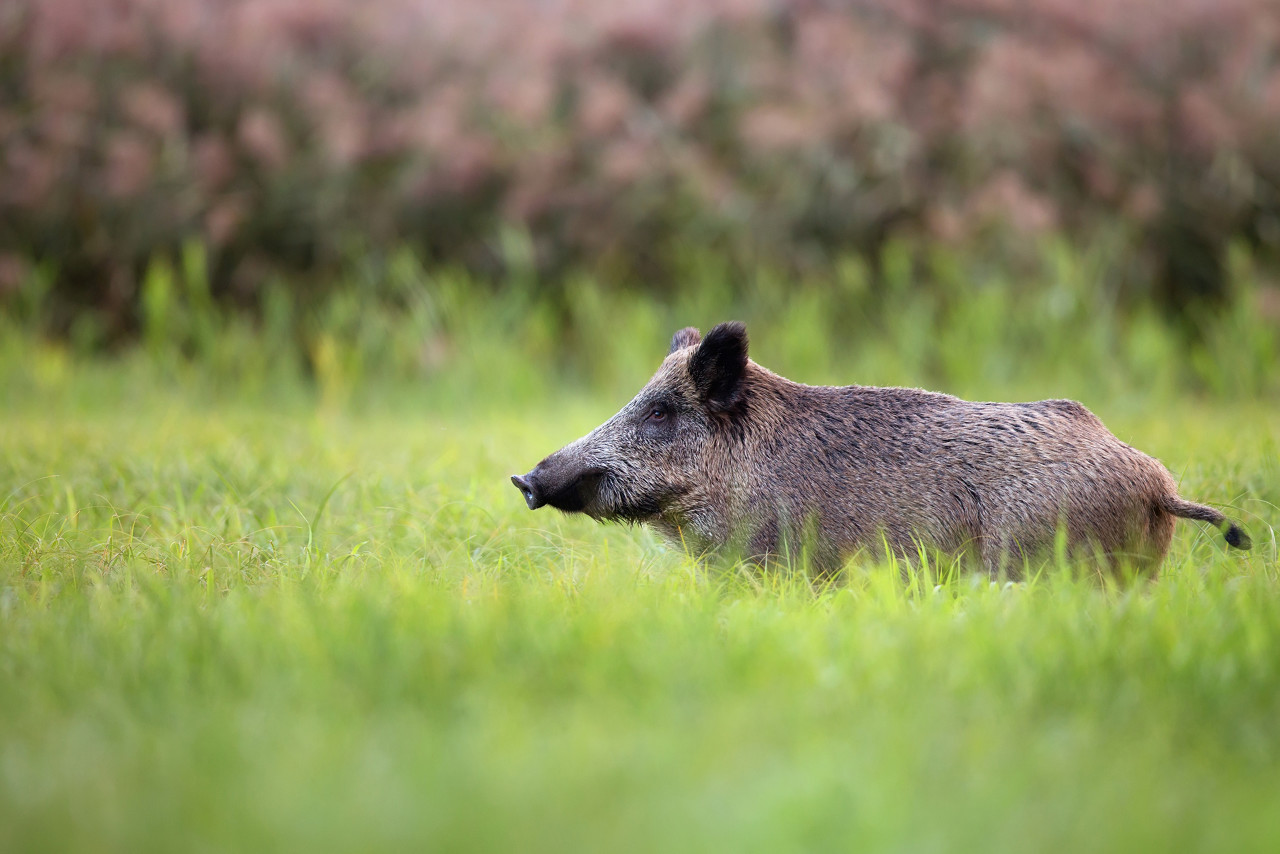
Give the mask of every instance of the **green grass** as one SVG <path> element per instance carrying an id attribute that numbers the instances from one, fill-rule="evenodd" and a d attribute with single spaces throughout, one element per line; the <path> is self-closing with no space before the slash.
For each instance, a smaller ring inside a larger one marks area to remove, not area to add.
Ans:
<path id="1" fill-rule="evenodd" d="M 1280 582 L 1275 532 L 1280 523 L 1280 410 L 1270 401 L 1211 403 L 1177 394 L 1116 394 L 1085 401 L 1123 438 L 1165 459 L 1189 497 L 1231 506 L 1255 539 L 1252 553 L 1229 552 L 1209 528 L 1181 522 L 1165 572 L 1156 584 L 1114 589 L 1054 572 L 1014 587 L 971 576 L 907 586 L 887 567 L 852 566 L 839 586 L 815 590 L 802 577 L 699 566 L 642 531 L 527 510 L 506 478 L 605 418 L 645 376 L 599 384 L 591 394 L 536 394 L 466 403 L 454 385 L 376 387 L 354 408 L 305 393 L 244 395 L 134 361 L 87 364 L 38 347 L 15 369 L 0 414 L 0 851 L 396 850 L 783 851 L 1275 851 L 1280 842 Z M 761 350 L 786 351 L 763 333 Z"/>

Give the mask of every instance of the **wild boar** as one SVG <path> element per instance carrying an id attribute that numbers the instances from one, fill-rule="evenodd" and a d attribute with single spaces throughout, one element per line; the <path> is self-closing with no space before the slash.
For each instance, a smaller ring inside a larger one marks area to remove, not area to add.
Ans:
<path id="1" fill-rule="evenodd" d="M 647 523 L 695 554 L 723 550 L 762 562 L 803 558 L 819 574 L 838 570 L 850 555 L 862 549 L 914 558 L 923 548 L 978 561 L 989 573 L 1017 575 L 1027 561 L 1052 552 L 1061 531 L 1068 552 L 1155 573 L 1169 548 L 1176 516 L 1218 525 L 1229 545 L 1246 550 L 1251 544 L 1246 532 L 1216 509 L 1179 498 L 1173 478 L 1159 462 L 1120 441 L 1085 407 L 1071 399 L 1021 403 L 970 402 L 945 394 L 907 388 L 809 386 L 785 379 L 750 360 L 744 324 L 719 324 L 703 339 L 694 327 L 677 331 L 660 369 L 634 399 L 603 425 L 541 461 L 529 474 L 510 478 L 532 510 L 545 505 L 598 519 Z"/>

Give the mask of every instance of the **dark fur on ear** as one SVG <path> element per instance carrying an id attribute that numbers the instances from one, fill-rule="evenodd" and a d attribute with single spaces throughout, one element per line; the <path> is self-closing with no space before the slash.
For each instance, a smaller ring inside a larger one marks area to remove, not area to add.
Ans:
<path id="1" fill-rule="evenodd" d="M 689 369 L 696 388 L 711 409 L 722 411 L 730 409 L 738 400 L 741 382 L 747 363 L 748 340 L 745 325 L 735 321 L 720 324 L 710 331 L 690 360 Z"/>
<path id="2" fill-rule="evenodd" d="M 701 340 L 701 334 L 697 328 L 691 326 L 682 329 L 675 333 L 672 339 L 669 351 L 669 354 L 686 347 L 695 346 L 699 344 Z"/>

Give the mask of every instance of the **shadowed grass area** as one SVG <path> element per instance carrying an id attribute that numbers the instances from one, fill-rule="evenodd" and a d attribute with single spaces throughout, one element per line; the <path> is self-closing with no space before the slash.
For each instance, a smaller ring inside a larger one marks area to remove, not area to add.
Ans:
<path id="1" fill-rule="evenodd" d="M 435 387 L 405 387 L 358 411 L 285 396 L 250 404 L 191 384 L 139 380 L 147 370 L 130 363 L 67 368 L 45 391 L 18 388 L 0 414 L 0 850 L 624 850 L 1273 851 L 1280 837 L 1280 587 L 1275 530 L 1280 521 L 1280 418 L 1268 402 L 1202 405 L 1168 396 L 1087 401 L 1120 437 L 1164 459 L 1189 497 L 1232 507 L 1256 542 L 1251 553 L 1229 552 L 1213 529 L 1182 522 L 1160 581 L 1118 590 L 1055 571 L 1014 587 L 971 576 L 906 584 L 887 566 L 852 565 L 841 584 L 817 590 L 799 575 L 699 566 L 642 531 L 528 510 L 506 479 L 610 414 L 627 390 L 489 404 L 469 412 L 443 405 Z"/>

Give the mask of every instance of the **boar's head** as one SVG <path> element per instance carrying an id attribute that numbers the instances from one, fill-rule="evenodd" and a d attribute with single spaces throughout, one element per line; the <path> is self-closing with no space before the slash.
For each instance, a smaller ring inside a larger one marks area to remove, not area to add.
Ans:
<path id="1" fill-rule="evenodd" d="M 746 405 L 745 382 L 748 366 L 746 329 L 736 322 L 717 325 L 704 339 L 694 327 L 679 330 L 672 339 L 670 350 L 656 374 L 623 409 L 589 434 L 545 458 L 528 474 L 511 478 L 531 509 L 547 505 L 569 512 L 582 512 L 596 519 L 654 523 L 671 533 L 689 524 L 700 529 L 698 515 L 714 514 L 713 507 L 724 504 L 725 481 L 732 478 L 731 434 L 740 431 Z"/>

